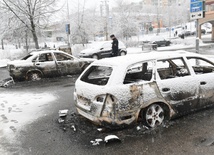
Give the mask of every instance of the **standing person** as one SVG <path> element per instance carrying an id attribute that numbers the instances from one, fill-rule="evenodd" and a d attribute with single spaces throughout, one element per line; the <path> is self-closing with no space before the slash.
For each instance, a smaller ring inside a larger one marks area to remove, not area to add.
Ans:
<path id="1" fill-rule="evenodd" d="M 175 36 L 177 36 L 177 29 L 175 32 Z"/>
<path id="2" fill-rule="evenodd" d="M 113 57 L 118 56 L 118 49 L 119 43 L 117 39 L 114 35 L 113 33 L 110 37 L 113 41 L 112 44 L 112 55 Z"/>

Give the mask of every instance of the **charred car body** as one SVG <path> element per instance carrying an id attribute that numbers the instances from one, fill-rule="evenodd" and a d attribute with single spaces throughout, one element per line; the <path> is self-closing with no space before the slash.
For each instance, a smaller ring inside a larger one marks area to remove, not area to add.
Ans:
<path id="1" fill-rule="evenodd" d="M 65 75 L 81 73 L 90 63 L 94 61 L 94 59 L 79 59 L 73 56 L 61 51 L 53 50 L 45 50 L 47 51 L 43 51 L 33 52 L 28 55 L 20 60 L 16 60 L 8 62 L 7 66 L 11 77 L 12 77 L 16 80 L 24 80 L 22 79 L 29 80 L 39 80 L 44 77 L 52 77 Z"/>
<path id="2" fill-rule="evenodd" d="M 182 51 L 174 52 L 153 52 L 135 55 L 100 60 L 93 63 L 80 75 L 75 84 L 75 90 L 74 95 L 75 103 L 78 113 L 90 120 L 100 125 L 114 125 L 118 126 L 129 125 L 140 120 L 149 127 L 155 127 L 160 125 L 167 119 L 171 119 L 191 112 L 200 109 L 210 106 L 214 103 L 214 97 L 213 93 L 214 87 L 214 63 L 199 54 L 195 54 Z"/>

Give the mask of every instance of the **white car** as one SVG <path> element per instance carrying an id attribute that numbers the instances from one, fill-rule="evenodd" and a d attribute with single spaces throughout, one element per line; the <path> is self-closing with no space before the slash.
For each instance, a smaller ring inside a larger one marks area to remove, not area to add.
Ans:
<path id="1" fill-rule="evenodd" d="M 64 52 L 56 50 L 47 50 L 43 51 L 31 52 L 31 53 L 20 60 L 16 60 L 8 62 L 7 66 L 11 77 L 12 77 L 16 80 L 39 80 L 44 77 L 53 77 L 72 74 L 76 74 L 80 73 L 91 63 L 96 59 L 84 59 L 82 58 L 80 59 L 73 56 Z"/>
<path id="2" fill-rule="evenodd" d="M 91 44 L 91 47 L 81 51 L 79 54 L 79 57 L 88 58 L 100 59 L 108 57 L 112 57 L 112 41 L 104 41 L 100 42 L 95 42 Z M 118 47 L 119 51 L 119 55 L 122 56 L 127 54 L 127 52 L 126 47 L 124 43 L 120 41 L 118 41 L 119 43 Z"/>
<path id="3" fill-rule="evenodd" d="M 74 95 L 75 103 L 78 113 L 88 119 L 100 125 L 120 126 L 129 125 L 138 121 L 142 121 L 142 123 L 152 128 L 161 125 L 166 120 L 189 113 L 196 110 L 210 106 L 214 104 L 214 97 L 213 93 L 214 89 L 214 63 L 202 55 L 181 51 L 173 51 L 171 52 L 153 52 L 126 56 L 99 60 L 94 62 L 80 75 L 75 84 L 75 90 Z"/>

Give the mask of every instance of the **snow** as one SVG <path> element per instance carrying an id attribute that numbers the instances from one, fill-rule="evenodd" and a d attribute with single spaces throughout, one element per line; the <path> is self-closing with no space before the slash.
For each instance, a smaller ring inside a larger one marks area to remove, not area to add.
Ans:
<path id="1" fill-rule="evenodd" d="M 6 67 L 8 62 L 11 60 L 8 59 L 4 59 L 0 60 L 0 69 L 2 67 Z"/>
<path id="2" fill-rule="evenodd" d="M 43 109 L 48 106 L 51 102 L 55 100 L 56 98 L 54 95 L 45 93 L 36 93 L 21 92 L 17 93 L 5 92 L 1 92 L 0 95 L 0 138 L 6 138 L 7 142 L 11 142 L 15 141 L 15 136 L 18 135 L 19 131 L 24 128 L 26 124 L 28 124 L 32 122 L 40 117 L 45 116 Z M 0 155 L 3 151 L 3 155 L 4 153 L 3 147 L 0 146 Z"/>

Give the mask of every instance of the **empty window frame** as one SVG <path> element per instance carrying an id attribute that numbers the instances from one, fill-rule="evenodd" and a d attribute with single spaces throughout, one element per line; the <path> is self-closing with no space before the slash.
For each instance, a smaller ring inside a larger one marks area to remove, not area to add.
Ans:
<path id="1" fill-rule="evenodd" d="M 200 58 L 194 57 L 187 57 L 187 58 L 193 69 L 196 75 L 197 74 L 203 74 L 210 73 L 214 71 L 214 63 L 213 63 L 208 60 Z"/>
<path id="2" fill-rule="evenodd" d="M 157 66 L 157 70 L 159 75 L 162 80 L 165 79 L 180 77 L 181 77 L 185 76 L 190 75 L 188 68 L 184 60 L 182 59 L 184 58 L 173 58 L 175 59 L 170 59 L 158 60 L 156 66 Z"/>
<path id="3" fill-rule="evenodd" d="M 137 82 L 142 81 L 150 81 L 152 79 L 153 65 L 152 61 L 147 61 L 149 62 L 142 62 L 134 64 L 129 67 L 128 67 L 125 78 L 123 83 L 125 84 Z"/>
<path id="4" fill-rule="evenodd" d="M 87 83 L 98 85 L 105 85 L 107 84 L 110 77 L 113 69 L 111 68 L 113 67 L 101 66 L 91 66 L 84 74 L 81 79 L 81 81 L 83 81 Z"/>
<path id="5" fill-rule="evenodd" d="M 39 62 L 53 61 L 53 58 L 51 53 L 44 53 L 39 55 L 39 60 L 38 58 Z"/>
<path id="6" fill-rule="evenodd" d="M 65 54 L 59 53 L 54 53 L 55 57 L 56 57 L 57 61 L 62 61 L 73 60 L 73 57 L 70 56 Z"/>

